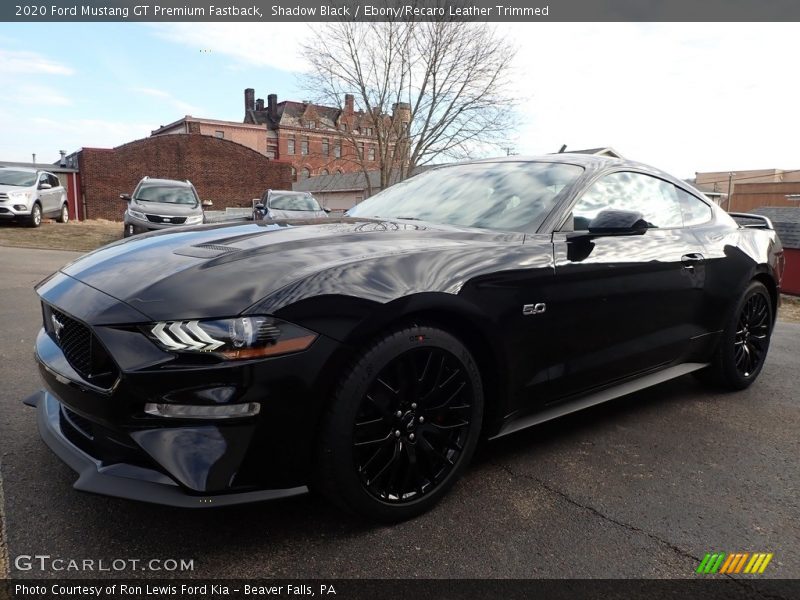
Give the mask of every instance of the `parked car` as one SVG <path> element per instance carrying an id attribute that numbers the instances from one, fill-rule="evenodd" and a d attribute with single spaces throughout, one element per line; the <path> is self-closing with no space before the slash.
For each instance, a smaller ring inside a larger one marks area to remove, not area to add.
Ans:
<path id="1" fill-rule="evenodd" d="M 32 227 L 39 227 L 43 217 L 51 217 L 62 223 L 69 221 L 69 215 L 66 190 L 61 184 L 57 176 L 47 171 L 30 168 L 14 167 L 0 167 L 0 220 L 15 220 L 23 222 Z"/>
<path id="2" fill-rule="evenodd" d="M 372 519 L 390 522 L 409 518 L 431 508 L 463 473 L 481 437 L 492 439 L 690 373 L 728 389 L 743 389 L 756 381 L 766 358 L 778 304 L 783 261 L 781 245 L 766 219 L 758 228 L 741 226 L 686 182 L 636 162 L 567 153 L 527 159 L 516 157 L 437 167 L 389 188 L 357 205 L 346 217 L 297 225 L 289 221 L 216 226 L 108 246 L 68 265 L 38 286 L 45 323 L 36 340 L 36 354 L 47 390 L 27 402 L 38 405 L 40 434 L 55 452 L 80 474 L 77 489 L 163 504 L 205 507 L 293 496 L 313 487 L 341 506 Z"/>
<path id="3" fill-rule="evenodd" d="M 280 219 L 305 219 L 326 217 L 330 211 L 321 207 L 313 195 L 307 192 L 299 192 L 280 190 L 267 190 L 260 200 L 254 200 L 254 208 L 253 219 L 257 221 L 265 219 L 275 220 Z"/>
<path id="4" fill-rule="evenodd" d="M 124 215 L 124 238 L 134 234 L 186 225 L 197 225 L 205 222 L 203 207 L 212 206 L 211 202 L 201 202 L 193 185 L 188 180 L 182 181 L 144 177 L 137 185 L 132 195 L 122 193 L 119 197 L 129 203 Z"/>

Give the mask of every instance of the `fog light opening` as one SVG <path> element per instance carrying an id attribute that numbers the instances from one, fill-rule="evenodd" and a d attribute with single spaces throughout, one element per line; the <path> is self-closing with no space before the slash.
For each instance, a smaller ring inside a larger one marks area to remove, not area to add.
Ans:
<path id="1" fill-rule="evenodd" d="M 153 416 L 169 418 L 198 419 L 222 419 L 251 417 L 260 413 L 260 403 L 245 403 L 225 405 L 194 405 L 159 403 L 146 403 L 144 409 L 145 413 Z"/>

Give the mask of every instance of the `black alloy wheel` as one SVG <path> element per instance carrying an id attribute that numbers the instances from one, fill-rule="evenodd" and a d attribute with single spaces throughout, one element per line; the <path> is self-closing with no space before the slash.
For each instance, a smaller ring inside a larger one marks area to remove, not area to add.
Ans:
<path id="1" fill-rule="evenodd" d="M 770 301 L 762 294 L 753 294 L 747 300 L 740 313 L 738 321 L 734 344 L 734 357 L 737 370 L 744 377 L 748 377 L 760 370 L 768 348 L 771 319 Z"/>
<path id="2" fill-rule="evenodd" d="M 466 347 L 452 335 L 435 327 L 413 326 L 390 333 L 362 353 L 341 383 L 330 406 L 323 429 L 320 457 L 317 467 L 316 487 L 343 508 L 373 520 L 395 522 L 415 516 L 431 508 L 455 482 L 471 458 L 479 438 L 483 409 L 483 393 L 480 375 L 474 360 Z"/>
<path id="3" fill-rule="evenodd" d="M 413 501 L 434 489 L 452 470 L 462 453 L 469 435 L 474 394 L 465 366 L 450 352 L 436 347 L 420 347 L 405 352 L 389 362 L 373 380 L 362 400 L 355 421 L 353 435 L 354 461 L 362 484 L 368 492 L 384 502 L 401 503 Z"/>
<path id="4" fill-rule="evenodd" d="M 767 355 L 774 321 L 772 300 L 766 287 L 760 281 L 752 281 L 735 304 L 720 338 L 718 346 L 709 367 L 697 373 L 698 378 L 717 387 L 732 390 L 741 390 L 752 384 L 760 373 Z"/>

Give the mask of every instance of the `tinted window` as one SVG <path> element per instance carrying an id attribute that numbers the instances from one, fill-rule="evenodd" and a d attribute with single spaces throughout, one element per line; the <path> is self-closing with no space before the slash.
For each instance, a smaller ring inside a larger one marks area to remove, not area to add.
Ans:
<path id="1" fill-rule="evenodd" d="M 603 210 L 610 209 L 640 212 L 650 227 L 660 228 L 682 227 L 683 222 L 676 188 L 671 184 L 659 179 L 638 173 L 620 172 L 605 176 L 596 182 L 584 193 L 573 210 L 574 230 L 586 230 L 593 219 Z"/>
<path id="2" fill-rule="evenodd" d="M 710 221 L 713 215 L 711 207 L 696 197 L 683 190 L 678 188 L 677 192 L 685 226 L 699 225 Z"/>
<path id="3" fill-rule="evenodd" d="M 584 172 L 581 167 L 562 163 L 530 162 L 503 162 L 459 165 L 431 170 L 390 187 L 348 211 L 348 215 L 384 218 L 406 218 L 451 225 L 511 231 L 532 231 L 541 224 L 552 209 L 560 192 L 575 181 Z"/>
<path id="4" fill-rule="evenodd" d="M 283 194 L 277 195 L 273 194 L 270 198 L 269 203 L 270 208 L 278 210 L 305 211 L 317 211 L 322 210 L 313 196 L 302 194 Z"/>
<path id="5" fill-rule="evenodd" d="M 156 186 L 151 185 L 149 186 L 143 186 L 138 192 L 135 199 L 139 201 L 191 205 L 197 204 L 197 200 L 192 189 L 188 187 Z"/>
<path id="6" fill-rule="evenodd" d="M 61 185 L 59 180 L 57 176 L 53 175 L 48 175 L 49 182 L 53 188 L 58 187 Z"/>
<path id="7" fill-rule="evenodd" d="M 0 168 L 0 185 L 25 186 L 25 187 L 32 186 L 36 181 L 36 174 L 28 171 L 19 171 L 11 169 Z"/>

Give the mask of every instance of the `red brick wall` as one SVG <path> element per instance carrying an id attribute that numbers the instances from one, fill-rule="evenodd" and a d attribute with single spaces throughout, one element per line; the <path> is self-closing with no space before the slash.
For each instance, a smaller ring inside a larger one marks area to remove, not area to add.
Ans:
<path id="1" fill-rule="evenodd" d="M 782 279 L 781 290 L 784 293 L 796 296 L 800 296 L 800 249 L 789 249 L 784 249 L 785 259 L 785 268 Z"/>
<path id="2" fill-rule="evenodd" d="M 266 189 L 291 189 L 291 168 L 289 164 L 271 160 L 254 150 L 230 141 L 202 135 L 172 134 L 141 139 L 112 149 L 83 148 L 79 156 L 82 189 L 86 203 L 86 217 L 90 219 L 102 218 L 121 221 L 126 205 L 119 197 L 120 193 L 132 193 L 137 183 L 145 176 L 180 180 L 188 179 L 194 184 L 201 199 L 213 201 L 213 210 L 223 210 L 227 207 L 251 207 L 253 198 L 260 197 Z"/>

